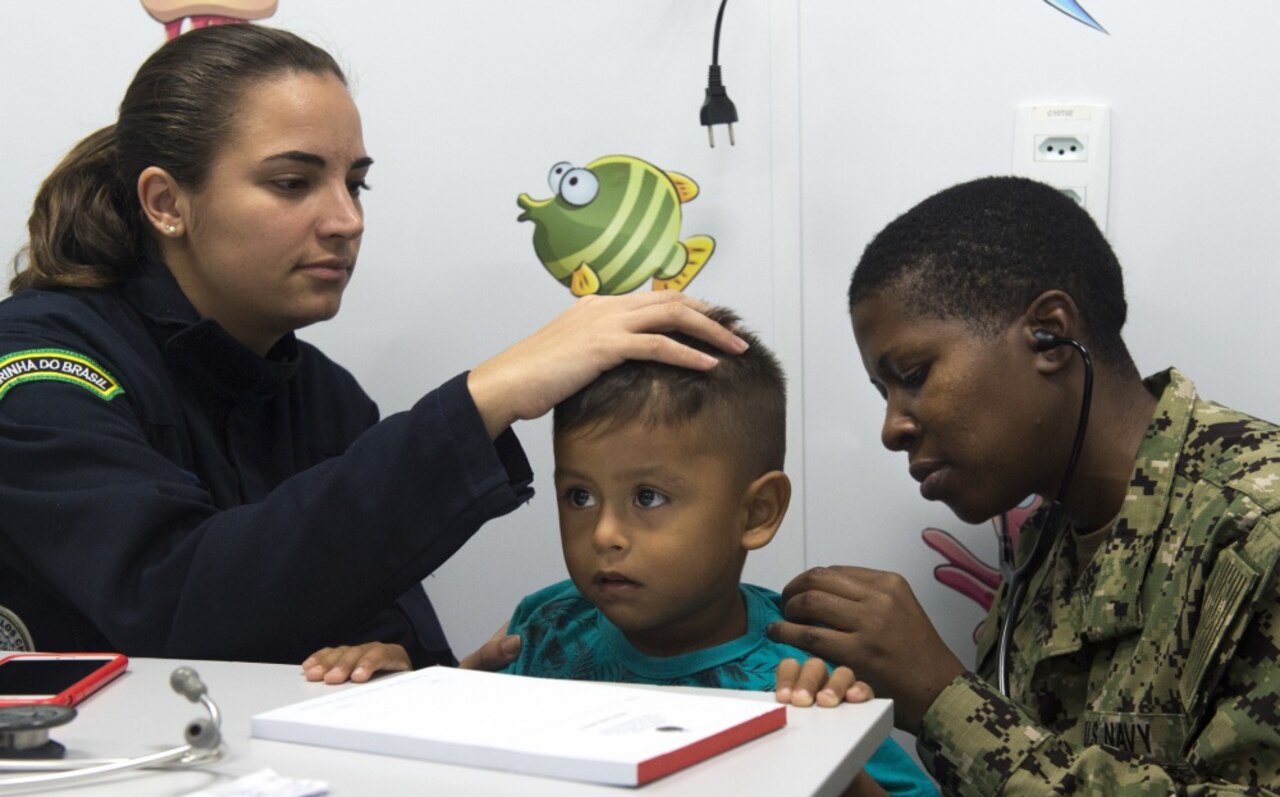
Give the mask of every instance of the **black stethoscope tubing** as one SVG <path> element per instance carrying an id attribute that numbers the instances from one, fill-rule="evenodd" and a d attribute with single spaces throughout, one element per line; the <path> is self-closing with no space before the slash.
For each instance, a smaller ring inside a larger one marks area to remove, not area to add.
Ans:
<path id="1" fill-rule="evenodd" d="M 1042 351 L 1064 345 L 1072 346 L 1081 356 L 1085 370 L 1081 402 L 1073 448 L 1056 498 L 1048 507 L 1039 526 L 1035 546 L 1025 561 L 1016 567 L 1012 542 L 1003 514 L 1000 519 L 1000 566 L 1009 594 L 1009 602 L 1001 624 L 998 646 L 997 687 L 1006 698 L 1011 698 L 1009 675 L 1013 629 L 1024 599 L 1031 576 L 1036 572 L 1056 540 L 1065 517 L 1064 502 L 1074 476 L 1083 444 L 1090 411 L 1094 374 L 1091 354 L 1079 341 L 1046 333 L 1036 333 Z"/>

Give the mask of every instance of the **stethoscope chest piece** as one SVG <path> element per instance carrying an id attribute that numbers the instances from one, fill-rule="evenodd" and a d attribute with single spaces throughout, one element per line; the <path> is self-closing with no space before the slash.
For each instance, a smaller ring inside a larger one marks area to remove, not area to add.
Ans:
<path id="1" fill-rule="evenodd" d="M 66 751 L 62 744 L 48 738 L 49 729 L 69 723 L 76 715 L 75 709 L 63 706 L 45 705 L 30 705 L 0 708 L 0 759 L 12 758 L 33 759 L 60 759 Z"/>

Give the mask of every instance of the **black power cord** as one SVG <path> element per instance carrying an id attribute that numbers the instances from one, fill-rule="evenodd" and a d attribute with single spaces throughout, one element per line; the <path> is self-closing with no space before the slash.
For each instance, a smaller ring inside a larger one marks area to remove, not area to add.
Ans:
<path id="1" fill-rule="evenodd" d="M 721 0 L 715 24 L 712 58 L 704 100 L 700 113 L 700 123 L 707 128 L 710 147 L 715 148 L 713 127 L 722 124 L 727 125 L 730 144 L 735 145 L 733 125 L 738 119 L 736 108 L 733 102 L 728 96 L 722 81 L 718 58 L 720 34 L 723 16 L 727 0 Z"/>

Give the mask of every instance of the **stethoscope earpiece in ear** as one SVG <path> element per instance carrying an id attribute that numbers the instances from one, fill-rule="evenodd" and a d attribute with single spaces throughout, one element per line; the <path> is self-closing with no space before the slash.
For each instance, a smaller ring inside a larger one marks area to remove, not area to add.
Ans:
<path id="1" fill-rule="evenodd" d="M 1073 339 L 1055 335 L 1043 329 L 1037 329 L 1033 331 L 1036 342 L 1036 350 L 1041 352 L 1050 350 L 1058 347 L 1062 345 L 1078 345 Z"/>

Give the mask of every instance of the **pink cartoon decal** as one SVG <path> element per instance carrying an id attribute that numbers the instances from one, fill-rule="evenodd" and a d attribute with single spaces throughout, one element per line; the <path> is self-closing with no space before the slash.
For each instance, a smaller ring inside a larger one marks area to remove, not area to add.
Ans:
<path id="1" fill-rule="evenodd" d="M 938 565 L 934 570 L 935 579 L 940 583 L 962 594 L 986 610 L 990 609 L 1002 579 L 998 566 L 993 567 L 978 557 L 948 532 L 934 528 L 927 528 L 922 531 L 922 538 L 926 545 L 938 552 L 947 560 L 948 564 Z M 1012 542 L 1012 549 L 1016 550 L 1021 528 L 1026 520 L 1042 503 L 1041 497 L 1033 495 L 1011 510 L 990 520 L 998 541 L 1001 535 L 1001 525 L 1006 526 Z M 973 632 L 975 640 L 981 627 L 980 622 Z"/>
<path id="2" fill-rule="evenodd" d="M 184 20 L 188 20 L 192 29 L 214 25 L 243 23 L 266 18 L 274 14 L 278 5 L 277 0 L 224 0 L 220 2 L 194 2 L 190 0 L 141 0 L 144 9 L 154 18 L 165 25 L 167 39 L 175 39 L 182 31 Z"/>

